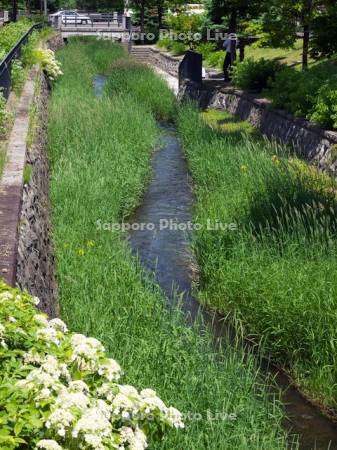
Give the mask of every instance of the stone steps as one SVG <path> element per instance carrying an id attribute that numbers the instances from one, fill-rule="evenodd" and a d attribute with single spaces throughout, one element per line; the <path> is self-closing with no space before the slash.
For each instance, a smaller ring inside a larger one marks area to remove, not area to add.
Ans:
<path id="1" fill-rule="evenodd" d="M 148 62 L 149 50 L 149 49 L 141 47 L 133 46 L 130 53 L 133 57 L 135 59 L 139 62 L 146 63 Z"/>

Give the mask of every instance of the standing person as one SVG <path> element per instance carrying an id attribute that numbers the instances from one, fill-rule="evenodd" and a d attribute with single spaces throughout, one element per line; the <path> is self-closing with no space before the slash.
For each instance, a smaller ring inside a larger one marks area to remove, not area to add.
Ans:
<path id="1" fill-rule="evenodd" d="M 224 48 L 226 52 L 223 66 L 224 78 L 225 82 L 231 81 L 230 80 L 229 70 L 234 61 L 236 57 L 236 47 L 237 43 L 236 40 L 236 36 L 232 34 L 230 34 L 225 40 L 223 44 L 223 48 Z"/>

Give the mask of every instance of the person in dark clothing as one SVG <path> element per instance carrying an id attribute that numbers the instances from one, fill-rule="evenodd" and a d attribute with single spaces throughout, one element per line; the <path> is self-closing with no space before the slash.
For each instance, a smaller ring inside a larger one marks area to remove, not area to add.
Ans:
<path id="1" fill-rule="evenodd" d="M 236 56 L 236 38 L 235 38 L 231 36 L 224 41 L 223 48 L 224 48 L 226 52 L 223 66 L 224 78 L 225 82 L 231 81 L 230 80 L 230 68 L 234 61 Z"/>

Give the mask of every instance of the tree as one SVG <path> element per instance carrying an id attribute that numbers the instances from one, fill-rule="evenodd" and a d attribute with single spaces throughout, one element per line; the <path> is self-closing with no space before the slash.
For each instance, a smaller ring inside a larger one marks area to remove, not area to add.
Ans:
<path id="1" fill-rule="evenodd" d="M 136 9 L 139 13 L 140 30 L 141 36 L 141 40 L 142 44 L 144 42 L 145 26 L 145 14 L 146 8 L 150 6 L 150 2 L 153 0 L 132 0 L 132 3 Z"/>
<path id="2" fill-rule="evenodd" d="M 222 25 L 225 21 L 228 34 L 229 33 L 237 33 L 239 22 L 258 15 L 260 10 L 261 1 L 253 0 L 207 0 L 206 5 L 209 19 L 215 24 Z"/>
<path id="3" fill-rule="evenodd" d="M 300 32 L 302 37 L 302 67 L 305 68 L 308 66 L 308 61 L 310 37 L 313 22 L 315 17 L 324 5 L 324 0 L 271 0 L 264 3 L 265 12 L 262 14 L 260 23 L 264 38 L 269 35 L 269 43 L 267 38 L 265 43 L 274 46 L 290 46 L 295 42 Z"/>
<path id="4" fill-rule="evenodd" d="M 14 23 L 17 19 L 18 13 L 18 0 L 12 0 L 12 21 L 14 21 Z"/>
<path id="5" fill-rule="evenodd" d="M 145 31 L 146 21 L 146 16 L 149 15 L 152 20 L 151 28 L 155 25 L 159 31 L 163 26 L 164 18 L 165 13 L 169 8 L 174 7 L 174 8 L 181 4 L 183 0 L 176 0 L 173 4 L 173 0 L 131 0 L 131 4 L 135 10 L 136 14 L 139 18 L 140 30 L 143 35 Z"/>
<path id="6" fill-rule="evenodd" d="M 203 21 L 203 17 L 201 15 L 193 14 L 179 14 L 177 15 L 173 15 L 168 18 L 168 22 L 170 27 L 177 35 L 181 35 L 180 41 L 181 41 L 188 45 L 192 49 L 195 43 L 194 36 L 199 33 L 202 28 Z M 184 36 L 184 38 L 181 37 Z"/>
<path id="7" fill-rule="evenodd" d="M 310 43 L 310 54 L 313 58 L 317 59 L 325 57 L 330 57 L 337 53 L 337 29 L 336 25 L 337 21 L 337 10 L 335 1 L 328 1 L 325 7 L 320 10 L 312 22 L 312 31 Z"/>

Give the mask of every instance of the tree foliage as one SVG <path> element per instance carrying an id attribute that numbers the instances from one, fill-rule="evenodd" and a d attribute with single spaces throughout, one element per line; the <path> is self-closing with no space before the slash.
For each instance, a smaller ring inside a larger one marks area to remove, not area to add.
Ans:
<path id="1" fill-rule="evenodd" d="M 318 59 L 324 57 L 330 57 L 337 53 L 337 29 L 336 25 L 337 21 L 337 8 L 335 2 L 331 2 L 315 17 L 312 23 L 312 32 L 310 46 L 310 54 L 313 58 Z"/>

